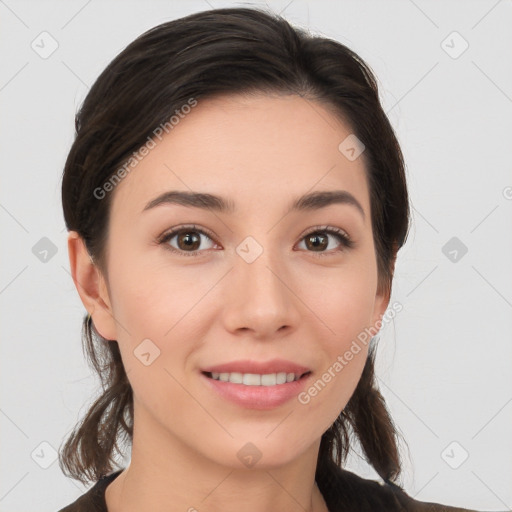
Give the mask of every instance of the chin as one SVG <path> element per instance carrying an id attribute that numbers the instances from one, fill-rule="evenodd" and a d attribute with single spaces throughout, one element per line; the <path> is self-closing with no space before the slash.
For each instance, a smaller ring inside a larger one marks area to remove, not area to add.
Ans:
<path id="1" fill-rule="evenodd" d="M 239 436 L 230 442 L 230 446 L 223 449 L 218 454 L 219 458 L 215 457 L 217 462 L 235 469 L 263 469 L 267 470 L 276 469 L 284 466 L 303 456 L 306 451 L 312 447 L 313 442 L 308 444 L 303 437 L 295 439 L 289 436 L 282 426 L 278 426 L 277 429 L 283 428 L 283 433 L 279 433 L 274 432 L 269 435 L 270 430 L 264 434 L 255 435 Z M 231 454 L 235 455 L 226 459 L 226 455 L 232 453 Z M 294 432 L 300 432 L 299 429 Z"/>

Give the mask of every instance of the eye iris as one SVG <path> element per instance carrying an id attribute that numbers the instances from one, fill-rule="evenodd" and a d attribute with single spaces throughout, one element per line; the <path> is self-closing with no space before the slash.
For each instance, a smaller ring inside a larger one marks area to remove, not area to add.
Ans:
<path id="1" fill-rule="evenodd" d="M 184 232 L 178 235 L 178 245 L 180 249 L 188 249 L 197 250 L 200 245 L 200 236 L 193 232 Z M 184 242 L 184 246 L 183 247 L 182 242 Z"/>
<path id="2" fill-rule="evenodd" d="M 324 249 L 328 246 L 328 242 L 327 237 L 322 235 L 316 234 L 312 234 L 308 236 L 306 240 L 306 244 L 311 243 L 314 251 L 315 250 L 316 251 Z M 321 238 L 322 241 L 320 243 L 318 242 Z"/>

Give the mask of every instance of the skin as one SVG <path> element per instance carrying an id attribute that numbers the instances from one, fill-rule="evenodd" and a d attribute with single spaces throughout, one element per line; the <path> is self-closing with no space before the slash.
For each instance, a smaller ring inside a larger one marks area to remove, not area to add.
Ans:
<path id="1" fill-rule="evenodd" d="M 335 421 L 356 388 L 367 356 L 366 346 L 307 405 L 293 399 L 271 410 L 246 409 L 229 402 L 209 389 L 200 376 L 201 367 L 242 359 L 268 360 L 282 357 L 310 368 L 314 382 L 347 350 L 360 332 L 377 324 L 389 303 L 389 295 L 379 292 L 368 188 L 362 156 L 351 162 L 337 148 L 352 131 L 322 105 L 296 96 L 252 95 L 202 100 L 122 181 L 114 191 L 107 249 L 106 275 L 92 262 L 77 232 L 69 232 L 68 245 L 72 277 L 98 332 L 107 339 L 117 340 L 134 395 L 134 435 L 130 466 L 107 488 L 106 499 L 109 512 L 196 510 L 223 511 L 265 512 L 269 510 L 328 510 L 313 477 L 322 433 Z M 143 212 L 145 205 L 165 190 L 198 191 L 222 196 L 235 202 L 236 213 L 222 213 L 169 203 Z M 291 201 L 307 192 L 348 190 L 363 206 L 365 217 L 350 204 L 333 204 L 318 210 L 286 213 Z M 198 257 L 187 256 L 185 244 L 178 245 L 178 236 L 167 242 L 182 254 L 173 253 L 157 241 L 160 235 L 186 223 L 212 232 L 213 238 L 201 234 Z M 304 237 L 318 225 L 341 228 L 355 243 L 347 249 L 335 235 L 323 233 L 329 244 L 320 255 Z M 249 265 L 235 249 L 249 235 L 263 247 L 263 253 Z M 160 355 L 147 367 L 133 354 L 135 348 L 147 338 L 160 349 Z M 249 441 L 263 454 L 257 464 L 248 469 L 236 454 Z"/>

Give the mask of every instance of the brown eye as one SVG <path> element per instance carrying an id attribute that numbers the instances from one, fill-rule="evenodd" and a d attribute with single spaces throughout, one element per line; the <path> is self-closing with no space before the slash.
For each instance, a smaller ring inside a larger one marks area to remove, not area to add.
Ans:
<path id="1" fill-rule="evenodd" d="M 177 245 L 180 250 L 196 250 L 199 248 L 201 241 L 199 236 L 194 232 L 184 232 L 177 235 Z"/>
<path id="2" fill-rule="evenodd" d="M 199 255 L 207 249 L 211 249 L 215 244 L 210 236 L 202 230 L 194 227 L 184 227 L 177 229 L 175 229 L 163 235 L 159 241 L 160 244 L 164 244 L 171 251 L 182 255 L 191 256 Z"/>
<path id="3" fill-rule="evenodd" d="M 306 246 L 314 251 L 321 251 L 327 248 L 329 242 L 327 236 L 320 234 L 311 234 L 305 237 L 306 242 Z"/>
<path id="4" fill-rule="evenodd" d="M 316 252 L 320 256 L 337 253 L 345 249 L 349 249 L 353 247 L 354 243 L 348 235 L 343 230 L 333 227 L 325 228 L 317 228 L 302 238 L 301 243 L 304 243 L 305 249 L 309 252 Z M 337 239 L 338 243 L 332 241 L 332 239 Z"/>

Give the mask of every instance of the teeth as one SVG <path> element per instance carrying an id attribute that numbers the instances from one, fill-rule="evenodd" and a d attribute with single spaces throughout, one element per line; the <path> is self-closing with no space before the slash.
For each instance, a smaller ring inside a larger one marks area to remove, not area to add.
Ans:
<path id="1" fill-rule="evenodd" d="M 266 374 L 261 376 L 261 385 L 267 386 L 271 386 L 276 384 L 276 374 Z"/>
<path id="2" fill-rule="evenodd" d="M 242 382 L 244 385 L 255 386 L 260 386 L 261 384 L 261 376 L 260 374 L 256 374 L 246 373 L 247 374 L 243 374 L 243 377 Z M 232 377 L 233 373 L 231 373 L 230 380 L 230 382 L 236 382 L 232 380 Z"/>
<path id="3" fill-rule="evenodd" d="M 277 373 L 267 374 L 237 373 L 239 372 L 226 373 L 212 372 L 211 377 L 216 380 L 251 386 L 271 386 L 294 381 L 299 379 L 300 375 L 292 373 L 281 372 Z"/>
<path id="4" fill-rule="evenodd" d="M 278 384 L 282 384 L 286 383 L 287 378 L 287 374 L 283 372 L 276 374 L 276 383 Z"/>
<path id="5" fill-rule="evenodd" d="M 236 373 L 234 372 L 229 375 L 229 381 L 233 383 L 241 384 L 243 381 L 245 377 L 242 373 Z"/>

